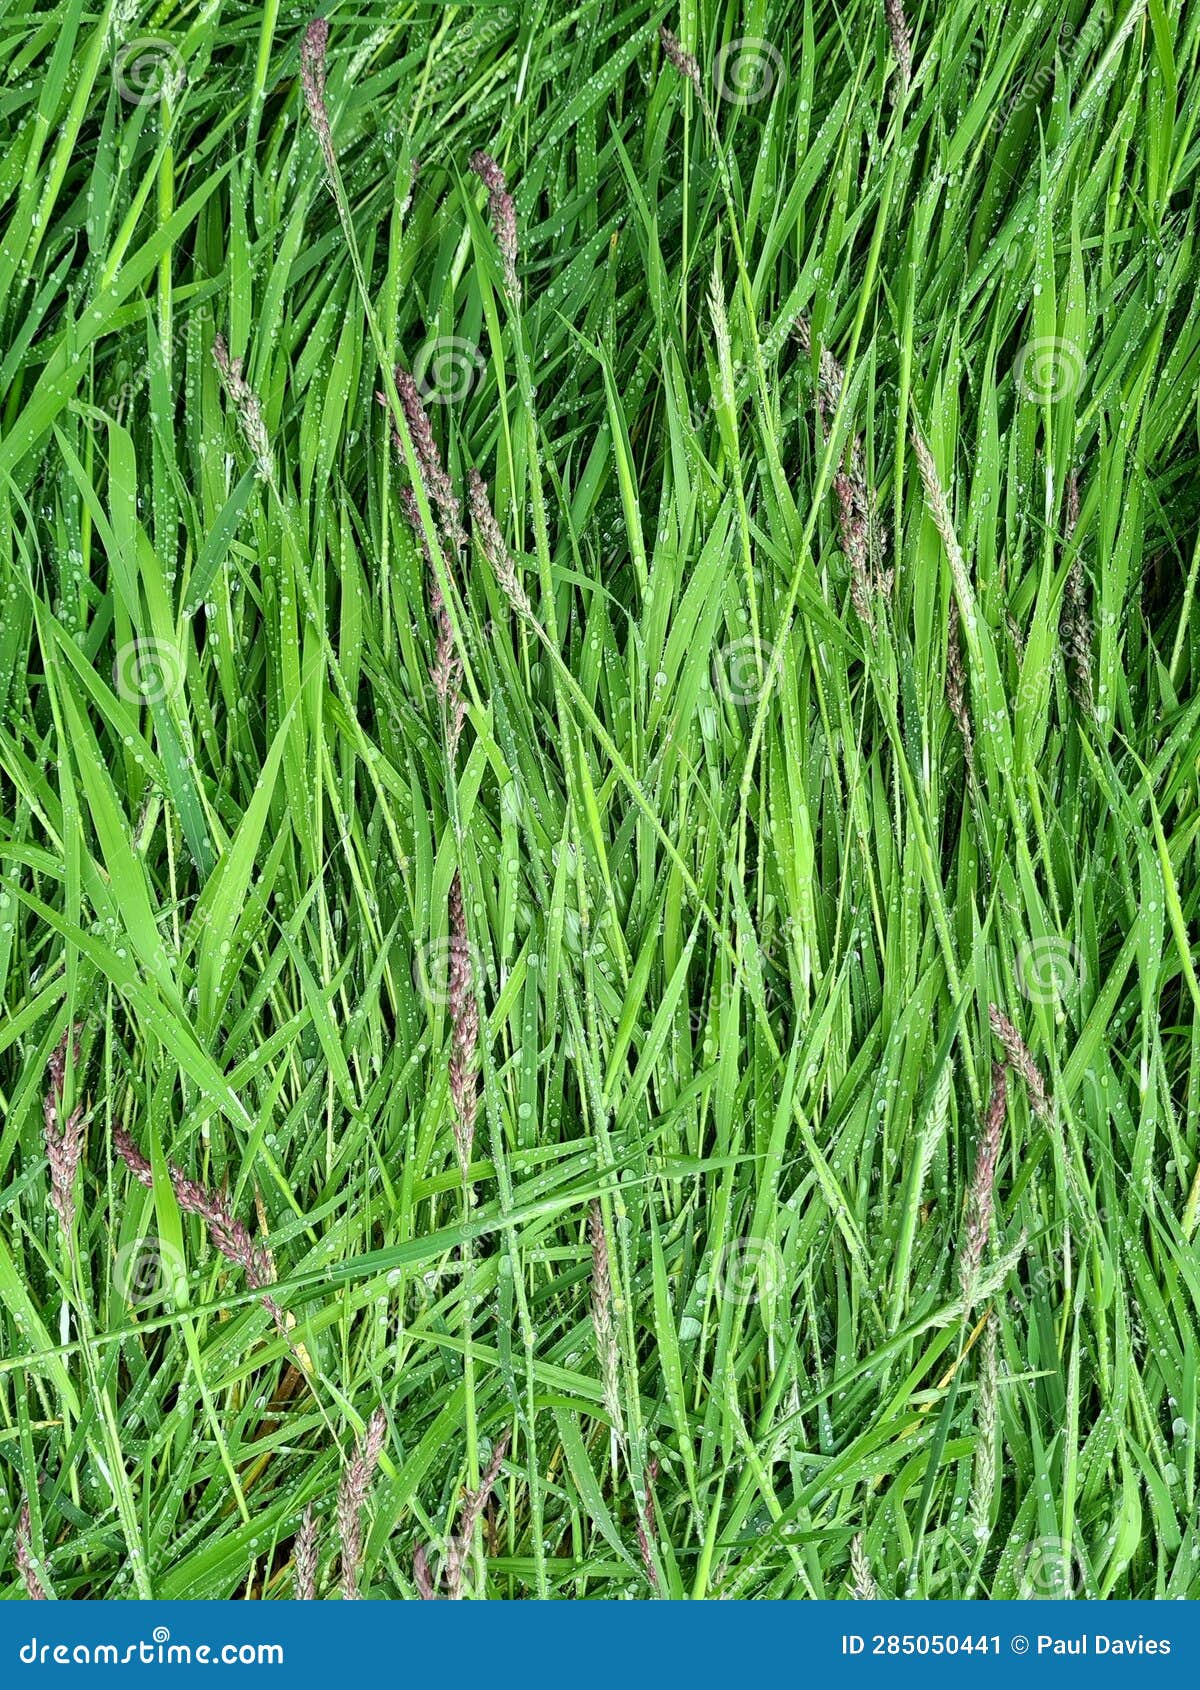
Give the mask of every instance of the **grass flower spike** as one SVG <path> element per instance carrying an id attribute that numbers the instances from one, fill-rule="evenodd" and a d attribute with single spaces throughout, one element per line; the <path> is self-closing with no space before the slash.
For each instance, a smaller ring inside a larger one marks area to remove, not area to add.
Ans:
<path id="1" fill-rule="evenodd" d="M 373 1414 L 364 1434 L 357 1440 L 353 1457 L 346 1465 L 338 1494 L 337 1517 L 340 1545 L 342 1595 L 344 1600 L 359 1600 L 359 1579 L 362 1558 L 364 1514 L 370 1485 L 386 1440 L 387 1422 L 383 1409 L 379 1408 Z"/>
<path id="2" fill-rule="evenodd" d="M 520 303 L 520 284 L 517 272 L 518 240 L 515 207 L 512 197 L 507 190 L 505 175 L 491 156 L 482 150 L 477 150 L 471 154 L 470 167 L 484 184 L 488 192 L 490 218 L 502 259 L 506 286 L 514 304 Z"/>
<path id="3" fill-rule="evenodd" d="M 68 1044 L 73 1032 L 68 1027 L 50 1060 L 48 1068 L 48 1085 L 43 1106 L 45 1144 L 51 1172 L 52 1200 L 66 1236 L 71 1237 L 75 1216 L 75 1181 L 82 1154 L 85 1110 L 81 1102 L 64 1118 L 64 1094 Z M 77 1062 L 80 1054 L 77 1041 L 73 1050 Z"/>

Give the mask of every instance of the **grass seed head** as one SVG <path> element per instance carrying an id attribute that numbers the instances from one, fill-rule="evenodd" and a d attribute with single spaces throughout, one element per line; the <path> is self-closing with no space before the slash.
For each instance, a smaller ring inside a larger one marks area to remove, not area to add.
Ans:
<path id="1" fill-rule="evenodd" d="M 853 1538 L 850 1546 L 851 1594 L 854 1599 L 875 1601 L 879 1599 L 880 1593 L 866 1553 L 862 1533 L 858 1533 Z"/>
<path id="2" fill-rule="evenodd" d="M 659 1471 L 659 1461 L 653 1457 L 645 1469 L 644 1478 L 645 1502 L 639 1513 L 637 1532 L 639 1549 L 648 1581 L 656 1595 L 660 1588 L 652 1548 L 656 1533 L 656 1507 L 653 1487 Z"/>
<path id="3" fill-rule="evenodd" d="M 680 74 L 693 85 L 698 95 L 703 96 L 702 77 L 698 61 L 695 56 L 684 49 L 678 39 L 664 24 L 659 31 L 662 48 L 668 60 Z"/>
<path id="4" fill-rule="evenodd" d="M 912 69 L 911 35 L 901 0 L 885 0 L 885 9 L 892 47 L 897 63 L 897 73 L 901 98 L 906 94 L 911 83 Z"/>
<path id="5" fill-rule="evenodd" d="M 295 1597 L 299 1600 L 312 1600 L 316 1598 L 317 1557 L 318 1535 L 311 1504 L 306 1507 L 293 1550 Z"/>
<path id="6" fill-rule="evenodd" d="M 982 1344 L 977 1401 L 977 1431 L 974 1474 L 970 1510 L 974 1534 L 978 1542 L 985 1543 L 991 1534 L 990 1516 L 996 1477 L 996 1433 L 998 1409 L 997 1316 L 992 1313 L 987 1317 Z"/>
<path id="7" fill-rule="evenodd" d="M 967 698 L 967 674 L 961 646 L 960 619 L 957 602 L 951 594 L 948 618 L 946 679 L 945 685 L 948 704 L 960 735 L 968 779 L 973 782 L 975 778 L 974 745 L 973 729 Z"/>
<path id="8" fill-rule="evenodd" d="M 401 505 L 420 546 L 428 571 L 430 603 L 436 634 L 434 655 L 430 671 L 435 693 L 442 708 L 449 761 L 453 766 L 465 716 L 465 708 L 461 695 L 463 668 L 454 639 L 452 626 L 434 560 L 421 518 L 415 494 L 410 487 L 401 492 Z M 442 554 L 443 567 L 448 568 Z"/>
<path id="9" fill-rule="evenodd" d="M 437 1600 L 435 1584 L 424 1544 L 418 1544 L 414 1550 L 413 1563 L 413 1574 L 419 1600 Z"/>
<path id="10" fill-rule="evenodd" d="M 1007 1107 L 1007 1084 L 1005 1063 L 994 1062 L 992 1066 L 992 1089 L 977 1152 L 974 1175 L 968 1200 L 965 1236 L 960 1259 L 960 1278 L 965 1306 L 968 1311 L 973 1303 L 977 1279 L 989 1236 L 994 1205 L 994 1186 Z"/>
<path id="11" fill-rule="evenodd" d="M 863 508 L 862 490 L 848 474 L 839 471 L 834 480 L 834 489 L 837 500 L 841 546 L 850 572 L 851 600 L 861 621 L 868 627 L 873 626 L 871 603 L 871 580 L 868 559 L 868 527 Z"/>
<path id="12" fill-rule="evenodd" d="M 358 1581 L 362 1558 L 363 1516 L 370 1485 L 386 1438 L 387 1422 L 384 1410 L 381 1406 L 373 1414 L 364 1434 L 356 1440 L 355 1454 L 345 1467 L 339 1489 L 337 1511 L 340 1548 L 342 1594 L 345 1600 L 359 1600 Z"/>
<path id="13" fill-rule="evenodd" d="M 325 98 L 326 70 L 326 55 L 330 26 L 325 18 L 316 18 L 307 26 L 301 44 L 301 82 L 310 117 L 328 167 L 332 168 L 333 156 L 331 129 Z"/>
<path id="14" fill-rule="evenodd" d="M 456 558 L 466 548 L 467 540 L 462 524 L 460 503 L 442 463 L 430 420 L 419 388 L 414 378 L 400 366 L 393 373 L 426 496 L 438 515 L 440 527 L 452 557 Z M 393 441 L 403 462 L 403 448 L 396 423 L 392 420 Z M 385 395 L 376 393 L 377 400 L 385 406 L 388 402 Z"/>
<path id="15" fill-rule="evenodd" d="M 861 622 L 870 629 L 874 627 L 873 598 L 891 593 L 893 572 L 885 567 L 886 535 L 879 521 L 875 498 L 868 484 L 865 458 L 860 437 L 854 434 L 846 450 L 843 466 L 836 473 L 833 486 L 837 504 L 840 545 L 849 570 L 852 604 Z M 822 347 L 819 355 L 816 394 L 816 413 L 822 437 L 837 410 L 845 384 L 845 371 L 832 354 Z M 811 357 L 813 343 L 811 323 L 802 315 L 795 320 L 795 332 L 805 353 Z"/>
<path id="16" fill-rule="evenodd" d="M 971 586 L 964 556 L 957 538 L 948 500 L 941 483 L 932 451 L 918 429 L 914 427 L 911 436 L 924 488 L 927 508 L 942 541 L 950 568 L 956 594 L 965 615 L 965 607 L 973 605 Z M 968 626 L 968 636 L 973 632 L 972 627 Z"/>
<path id="17" fill-rule="evenodd" d="M 468 1492 L 464 1498 L 460 1518 L 458 1536 L 447 1546 L 447 1595 L 450 1600 L 462 1599 L 466 1564 L 471 1552 L 476 1527 L 494 1490 L 509 1443 L 510 1434 L 507 1430 L 496 1442 L 488 1465 L 477 1488 Z"/>
<path id="18" fill-rule="evenodd" d="M 37 1561 L 33 1550 L 32 1523 L 30 1506 L 27 1498 L 23 1498 L 19 1513 L 16 1534 L 15 1555 L 25 1588 L 27 1598 L 31 1600 L 48 1600 L 47 1592 L 42 1584 Z"/>
<path id="19" fill-rule="evenodd" d="M 1015 1025 L 996 1005 L 992 1003 L 989 1007 L 989 1023 L 992 1031 L 1003 1047 L 1007 1060 L 1020 1075 L 1026 1087 L 1031 1107 L 1039 1118 L 1047 1124 L 1054 1122 L 1054 1111 L 1041 1073 L 1028 1047 Z"/>
<path id="20" fill-rule="evenodd" d="M 452 879 L 449 897 L 449 1004 L 452 1029 L 452 1052 L 449 1065 L 449 1084 L 455 1115 L 455 1137 L 462 1176 L 466 1181 L 470 1164 L 477 1114 L 477 1051 L 479 1024 L 461 879 L 457 869 Z"/>
<path id="21" fill-rule="evenodd" d="M 624 1430 L 619 1387 L 619 1355 L 613 1308 L 613 1296 L 606 1235 L 601 1206 L 598 1200 L 592 1202 L 589 1214 L 589 1232 L 592 1255 L 591 1307 L 597 1358 L 600 1366 L 603 1398 L 616 1442 L 624 1444 Z"/>
<path id="22" fill-rule="evenodd" d="M 514 201 L 508 191 L 504 173 L 488 153 L 480 149 L 471 153 L 470 168 L 481 179 L 488 191 L 490 219 L 502 259 L 506 286 L 515 305 L 520 302 L 520 282 L 517 274 L 518 236 Z"/>
<path id="23" fill-rule="evenodd" d="M 43 1101 L 44 1138 L 51 1174 L 51 1198 L 66 1237 L 71 1237 L 75 1214 L 74 1185 L 82 1155 L 85 1108 L 79 1103 L 64 1121 L 63 1114 L 68 1042 L 74 1035 L 68 1026 L 48 1063 L 48 1087 Z M 76 1037 L 74 1041 L 74 1058 L 79 1061 L 80 1047 Z"/>
<path id="24" fill-rule="evenodd" d="M 500 586 L 519 615 L 529 618 L 532 614 L 532 607 L 519 577 L 516 566 L 494 515 L 485 486 L 478 472 L 472 468 L 468 473 L 469 500 L 473 530 Z"/>
<path id="25" fill-rule="evenodd" d="M 203 1186 L 172 1164 L 168 1171 L 176 1201 L 182 1211 L 196 1215 L 206 1222 L 212 1244 L 230 1263 L 240 1268 L 253 1289 L 262 1291 L 274 1282 L 276 1274 L 273 1258 L 267 1246 L 253 1241 L 245 1224 L 234 1216 L 224 1196 Z M 113 1146 L 136 1179 L 149 1189 L 153 1187 L 153 1168 L 125 1128 L 118 1125 L 113 1131 Z M 263 1295 L 262 1301 L 282 1333 L 286 1331 L 286 1322 L 281 1310 L 269 1295 Z"/>
<path id="26" fill-rule="evenodd" d="M 821 347 L 818 358 L 817 401 L 818 416 L 824 426 L 837 409 L 845 381 L 845 372 L 834 356 L 826 349 Z M 795 321 L 795 331 L 803 351 L 810 358 L 813 344 L 811 325 L 807 317 L 799 316 Z"/>
<path id="27" fill-rule="evenodd" d="M 1065 584 L 1060 626 L 1060 637 L 1067 663 L 1072 692 L 1081 711 L 1087 717 L 1094 716 L 1092 623 L 1087 609 L 1085 576 L 1081 562 L 1077 557 L 1070 565 Z"/>
<path id="28" fill-rule="evenodd" d="M 272 483 L 274 479 L 274 465 L 269 437 L 258 396 L 243 375 L 242 358 L 231 357 L 224 337 L 218 332 L 214 340 L 213 355 L 261 480 Z"/>

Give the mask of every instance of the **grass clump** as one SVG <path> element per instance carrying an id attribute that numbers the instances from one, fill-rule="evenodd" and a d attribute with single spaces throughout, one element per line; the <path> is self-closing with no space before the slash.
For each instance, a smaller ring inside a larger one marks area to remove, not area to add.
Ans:
<path id="1" fill-rule="evenodd" d="M 5 11 L 0 329 L 0 1473 L 7 1587 L 37 1597 L 396 1598 L 1195 1596 L 1200 1015 L 1196 185 L 1200 12 L 1157 4 L 884 4 L 433 7 L 156 9 L 10 6 Z"/>

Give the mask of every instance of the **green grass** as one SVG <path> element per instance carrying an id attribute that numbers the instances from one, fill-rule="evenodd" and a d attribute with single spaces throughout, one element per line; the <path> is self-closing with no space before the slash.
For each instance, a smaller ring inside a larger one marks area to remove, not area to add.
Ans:
<path id="1" fill-rule="evenodd" d="M 368 1510 L 363 1592 L 412 1597 L 418 1545 L 436 1567 L 502 1432 L 513 1434 L 464 1582 L 474 1598 L 845 1597 L 864 1561 L 883 1596 L 1199 1595 L 1200 688 L 1197 214 L 1200 10 L 1162 0 L 910 3 L 914 77 L 902 90 L 882 0 L 605 5 L 331 5 L 328 95 L 347 222 L 339 214 L 298 84 L 303 8 L 222 3 L 148 9 L 14 3 L 0 10 L 0 607 L 0 1537 L 5 1595 L 23 1594 L 7 1522 L 29 1498 L 33 1557 L 57 1597 L 290 1597 L 292 1543 L 309 1502 L 321 1525 L 321 1594 L 337 1595 L 335 1494 L 356 1439 L 381 1404 L 389 1427 Z M 430 671 L 435 639 L 426 567 L 399 500 L 411 478 L 376 398 L 394 361 L 424 380 L 438 444 L 459 495 L 480 471 L 533 610 L 518 616 L 477 543 L 446 581 L 468 717 L 451 770 Z M 968 1309 L 958 1272 L 992 1066 L 991 1004 L 1011 1019 L 1053 1102 L 1043 1117 L 1012 1067 L 987 1250 Z M 480 1111 L 468 1179 L 459 1176 L 449 1082 L 448 896 L 460 872 L 480 1006 Z M 167 1162 L 217 1191 L 274 1254 L 288 1333 L 174 1199 Z M 71 1239 L 54 1212 L 41 1115 L 49 1057 L 72 1022 L 81 1038 L 66 1090 L 89 1114 Z M 895 581 L 856 612 L 834 478 L 855 462 L 874 495 L 874 559 Z M 517 204 L 521 301 L 511 299 L 472 150 L 497 158 Z M 220 331 L 262 403 L 274 469 L 260 477 L 212 358 Z M 611 1274 L 616 1388 L 606 1391 L 593 1321 L 589 1207 L 599 1199 Z M 955 602 L 974 776 L 946 690 Z M 699 60 L 704 100 L 662 54 L 662 22 Z M 155 1166 L 150 1190 L 112 1152 L 123 1126 Z M 929 442 L 953 532 L 924 486 L 912 437 Z M 837 406 L 817 404 L 821 348 L 845 370 Z M 652 1461 L 655 1529 L 648 1569 L 637 1538 Z"/>

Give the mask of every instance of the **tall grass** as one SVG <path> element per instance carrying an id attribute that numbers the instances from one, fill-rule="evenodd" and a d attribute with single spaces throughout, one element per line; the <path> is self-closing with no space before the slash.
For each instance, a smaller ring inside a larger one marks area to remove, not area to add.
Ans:
<path id="1" fill-rule="evenodd" d="M 0 272 L 0 1452 L 5 1584 L 11 1595 L 291 1598 L 359 1597 L 1195 1596 L 1200 1065 L 1197 138 L 1200 11 L 1154 0 L 710 5 L 329 6 L 327 37 L 294 5 L 82 6 L 6 10 Z"/>

